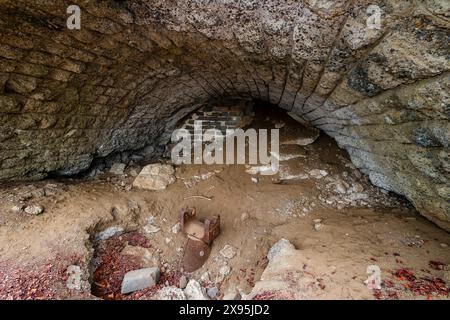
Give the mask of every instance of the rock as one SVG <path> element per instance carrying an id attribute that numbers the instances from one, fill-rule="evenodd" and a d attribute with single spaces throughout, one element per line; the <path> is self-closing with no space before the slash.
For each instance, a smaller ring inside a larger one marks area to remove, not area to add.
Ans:
<path id="1" fill-rule="evenodd" d="M 149 233 L 147 234 L 151 234 L 156 233 L 160 231 L 160 228 L 157 227 L 151 224 L 148 224 L 143 227 L 144 232 Z"/>
<path id="2" fill-rule="evenodd" d="M 367 288 L 371 290 L 381 290 L 381 280 L 380 276 L 381 274 L 381 270 L 379 266 L 377 265 L 369 265 L 367 268 L 367 272 L 369 275 L 368 279 L 364 281 L 364 284 L 366 284 Z"/>
<path id="3" fill-rule="evenodd" d="M 66 272 L 67 276 L 66 285 L 66 287 L 71 290 L 76 290 L 80 291 L 81 289 L 81 282 L 82 272 L 80 267 L 76 265 L 71 265 L 67 268 Z"/>
<path id="4" fill-rule="evenodd" d="M 223 300 L 239 300 L 242 298 L 240 293 L 238 289 L 237 289 L 234 285 L 227 289 L 227 290 L 222 299 Z"/>
<path id="5" fill-rule="evenodd" d="M 312 169 L 308 174 L 312 177 L 316 179 L 321 179 L 327 176 L 328 174 L 328 172 L 324 170 Z"/>
<path id="6" fill-rule="evenodd" d="M 122 294 L 126 294 L 132 292 L 144 289 L 150 287 L 154 285 L 159 281 L 160 273 L 159 268 L 154 267 L 152 268 L 147 268 L 130 271 L 126 273 L 122 282 L 121 291 Z"/>
<path id="7" fill-rule="evenodd" d="M 318 222 L 315 222 L 314 225 L 314 230 L 316 231 L 320 231 L 318 230 L 322 229 L 323 226 L 322 223 Z"/>
<path id="8" fill-rule="evenodd" d="M 209 282 L 211 281 L 210 278 L 209 272 L 205 272 L 201 275 L 200 280 L 204 282 Z"/>
<path id="9" fill-rule="evenodd" d="M 220 255 L 228 259 L 233 259 L 235 257 L 236 253 L 236 249 L 230 245 L 226 244 L 220 251 Z"/>
<path id="10" fill-rule="evenodd" d="M 359 183 L 356 183 L 352 185 L 352 191 L 357 193 L 361 193 L 365 190 L 364 189 L 363 185 Z"/>
<path id="11" fill-rule="evenodd" d="M 166 286 L 159 290 L 155 296 L 156 300 L 186 300 L 186 297 L 184 293 L 181 289 L 174 286 Z"/>
<path id="12" fill-rule="evenodd" d="M 267 255 L 267 258 L 271 261 L 277 257 L 280 253 L 286 250 L 295 250 L 295 249 L 294 245 L 291 244 L 289 240 L 283 238 L 281 239 L 271 247 Z"/>
<path id="13" fill-rule="evenodd" d="M 181 226 L 179 222 L 178 222 L 173 226 L 172 226 L 171 230 L 173 234 L 176 234 L 181 231 Z"/>
<path id="14" fill-rule="evenodd" d="M 247 212 L 244 212 L 241 216 L 241 221 L 245 221 L 249 219 L 250 216 L 249 215 Z"/>
<path id="15" fill-rule="evenodd" d="M 439 245 L 443 248 L 447 248 L 449 246 L 445 243 L 442 243 Z"/>
<path id="16" fill-rule="evenodd" d="M 167 244 L 171 243 L 172 239 L 171 238 L 167 238 L 166 236 L 165 241 L 166 245 Z"/>
<path id="17" fill-rule="evenodd" d="M 24 208 L 24 206 L 22 205 L 13 205 L 15 206 L 11 207 L 10 212 L 14 214 L 22 213 Z"/>
<path id="18" fill-rule="evenodd" d="M 353 201 L 362 200 L 366 200 L 370 197 L 367 194 L 363 193 L 353 193 L 348 196 L 348 200 Z"/>
<path id="19" fill-rule="evenodd" d="M 44 207 L 40 205 L 29 205 L 31 206 L 27 206 L 24 210 L 27 214 L 36 215 L 38 215 L 44 212 Z"/>
<path id="20" fill-rule="evenodd" d="M 208 298 L 214 299 L 216 298 L 219 291 L 217 287 L 213 286 L 215 287 L 208 288 L 207 291 L 207 295 L 210 297 Z"/>
<path id="21" fill-rule="evenodd" d="M 152 165 L 145 166 L 136 178 L 133 183 L 133 187 L 141 189 L 152 190 L 161 190 L 166 189 L 166 187 L 176 181 L 174 174 L 175 172 L 173 167 L 169 165 L 155 164 L 150 164 Z"/>
<path id="22" fill-rule="evenodd" d="M 209 300 L 208 296 L 205 293 L 205 291 L 197 281 L 193 279 L 191 279 L 186 286 L 185 290 L 184 288 L 184 293 L 188 301 L 189 300 Z"/>
<path id="23" fill-rule="evenodd" d="M 122 163 L 114 163 L 111 168 L 109 172 L 116 175 L 123 175 L 126 165 Z"/>
<path id="24" fill-rule="evenodd" d="M 286 132 L 281 135 L 282 142 L 280 143 L 283 145 L 293 145 L 306 146 L 310 145 L 316 141 L 320 135 L 320 131 L 313 128 L 309 128 L 306 130 L 298 130 L 298 128 L 287 128 Z"/>
<path id="25" fill-rule="evenodd" d="M 132 177 L 136 177 L 140 174 L 134 169 L 131 169 L 133 170 L 130 170 L 130 174 Z"/>
<path id="26" fill-rule="evenodd" d="M 179 288 L 184 289 L 185 289 L 185 288 L 187 284 L 187 279 L 184 275 L 180 277 L 179 282 Z"/>
<path id="27" fill-rule="evenodd" d="M 219 270 L 219 274 L 225 277 L 226 276 L 231 272 L 231 267 L 229 266 L 222 266 Z"/>
<path id="28" fill-rule="evenodd" d="M 248 167 L 245 172 L 251 175 L 255 175 L 259 174 L 264 175 L 270 175 L 273 173 L 273 169 L 271 165 L 265 165 L 261 166 L 256 166 Z"/>
<path id="29" fill-rule="evenodd" d="M 251 181 L 256 184 L 257 183 L 259 182 L 258 178 L 256 177 L 251 177 Z"/>
<path id="30" fill-rule="evenodd" d="M 111 226 L 97 234 L 96 236 L 96 240 L 104 241 L 114 236 L 123 232 L 124 230 L 124 228 L 120 226 Z"/>
<path id="31" fill-rule="evenodd" d="M 337 193 L 342 194 L 346 194 L 349 187 L 349 186 L 346 182 L 341 179 L 338 179 L 334 184 L 334 191 Z"/>
<path id="32" fill-rule="evenodd" d="M 33 194 L 30 192 L 25 192 L 23 193 L 18 196 L 20 201 L 26 201 L 32 198 L 33 198 Z"/>

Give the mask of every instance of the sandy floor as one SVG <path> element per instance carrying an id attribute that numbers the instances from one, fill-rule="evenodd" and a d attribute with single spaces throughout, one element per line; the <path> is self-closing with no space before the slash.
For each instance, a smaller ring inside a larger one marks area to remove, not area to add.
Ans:
<path id="1" fill-rule="evenodd" d="M 450 235 L 423 218 L 401 198 L 384 193 L 374 187 L 358 172 L 330 138 L 322 136 L 314 144 L 304 147 L 290 146 L 289 153 L 299 155 L 294 159 L 282 162 L 282 171 L 298 178 L 276 183 L 269 177 L 260 177 L 256 183 L 243 165 L 181 166 L 176 168 L 177 181 L 164 191 L 151 192 L 131 189 L 132 170 L 140 170 L 138 166 L 127 168 L 125 175 L 117 176 L 106 173 L 94 179 L 66 179 L 4 185 L 0 189 L 0 299 L 92 298 L 90 284 L 103 293 L 102 298 L 121 299 L 152 299 L 160 288 L 169 285 L 177 285 L 183 273 L 180 264 L 186 239 L 184 234 L 172 232 L 181 208 L 195 206 L 202 217 L 221 214 L 222 232 L 213 244 L 211 254 L 206 264 L 200 270 L 185 276 L 199 280 L 206 287 L 218 286 L 218 299 L 233 286 L 245 294 L 250 292 L 267 265 L 267 253 L 271 246 L 281 238 L 288 239 L 302 254 L 302 262 L 318 272 L 309 276 L 320 281 L 319 290 L 306 290 L 303 296 L 308 299 L 448 299 L 448 285 L 442 284 L 440 289 L 419 290 L 409 284 L 405 269 L 418 279 L 425 278 L 433 285 L 445 278 L 445 270 L 450 262 Z M 162 268 L 162 277 L 157 288 L 124 296 L 116 292 L 124 272 L 136 267 L 157 264 Z M 367 278 L 366 270 L 369 265 L 378 265 L 382 270 L 383 290 L 369 290 L 364 283 Z M 79 265 L 83 273 L 80 291 L 66 288 L 66 268 L 71 265 Z M 39 204 L 45 208 L 44 213 L 36 216 L 10 211 L 17 204 Z M 231 259 L 223 258 L 219 252 L 226 244 L 236 248 L 236 256 Z M 106 241 L 98 240 L 112 227 L 125 232 Z M 318 179 L 308 175 L 313 169 L 326 170 L 327 176 Z M 344 181 L 349 192 L 342 194 L 336 191 L 336 181 Z M 232 270 L 227 276 L 221 276 L 219 270 L 227 264 Z M 93 277 L 94 269 L 100 266 L 104 272 Z"/>

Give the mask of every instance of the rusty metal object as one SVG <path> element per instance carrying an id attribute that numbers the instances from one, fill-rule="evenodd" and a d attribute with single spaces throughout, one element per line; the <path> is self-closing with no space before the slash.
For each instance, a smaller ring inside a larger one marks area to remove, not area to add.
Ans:
<path id="1" fill-rule="evenodd" d="M 196 219 L 196 208 L 185 208 L 180 213 L 179 220 L 182 231 L 187 235 L 188 239 L 184 252 L 183 263 L 184 269 L 188 272 L 192 272 L 200 268 L 206 261 L 210 252 L 210 247 L 213 241 L 220 233 L 220 216 L 216 216 L 211 219 Z"/>

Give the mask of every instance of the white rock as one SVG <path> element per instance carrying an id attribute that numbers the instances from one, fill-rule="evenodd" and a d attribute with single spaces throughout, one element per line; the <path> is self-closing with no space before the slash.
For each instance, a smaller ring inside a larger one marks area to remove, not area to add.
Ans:
<path id="1" fill-rule="evenodd" d="M 27 206 L 24 211 L 29 214 L 34 215 L 38 215 L 44 212 L 44 207 L 40 205 L 29 205 L 31 206 Z"/>
<path id="2" fill-rule="evenodd" d="M 97 240 L 103 241 L 108 239 L 114 236 L 123 232 L 124 230 L 124 228 L 120 226 L 111 226 L 97 234 L 96 239 Z"/>
<path id="3" fill-rule="evenodd" d="M 206 295 L 205 291 L 197 281 L 193 279 L 191 279 L 186 286 L 185 290 L 184 288 L 184 293 L 188 301 L 189 300 L 209 300 L 208 296 Z"/>
<path id="4" fill-rule="evenodd" d="M 141 189 L 152 190 L 161 190 L 166 189 L 166 187 L 176 181 L 175 172 L 174 168 L 170 165 L 163 165 L 158 163 L 145 166 L 136 178 L 133 183 L 133 187 Z"/>
<path id="5" fill-rule="evenodd" d="M 352 193 L 347 197 L 349 201 L 365 200 L 369 198 L 368 194 L 362 193 Z"/>
<path id="6" fill-rule="evenodd" d="M 160 228 L 157 227 L 151 224 L 148 224 L 143 227 L 144 232 L 145 232 L 149 234 L 156 233 L 160 231 Z"/>
<path id="7" fill-rule="evenodd" d="M 130 271 L 126 273 L 124 277 L 122 282 L 121 293 L 124 294 L 144 289 L 150 287 L 154 285 L 159 281 L 160 273 L 159 268 L 155 267 L 151 268 L 147 268 Z"/>
<path id="8" fill-rule="evenodd" d="M 217 287 L 212 287 L 207 289 L 207 294 L 211 299 L 215 299 L 216 298 L 219 291 Z"/>
<path id="9" fill-rule="evenodd" d="M 22 205 L 13 205 L 15 206 L 11 207 L 10 211 L 12 211 L 10 212 L 16 214 L 18 213 L 22 213 L 23 211 L 24 206 Z"/>
<path id="10" fill-rule="evenodd" d="M 172 226 L 171 230 L 173 234 L 176 234 L 181 231 L 181 226 L 179 222 L 178 222 L 173 226 Z"/>
<path id="11" fill-rule="evenodd" d="M 219 270 L 220 275 L 225 276 L 227 276 L 231 271 L 231 267 L 227 266 L 222 266 Z"/>
<path id="12" fill-rule="evenodd" d="M 230 245 L 226 244 L 220 251 L 220 255 L 228 259 L 233 259 L 235 257 L 236 253 L 236 249 Z"/>
<path id="13" fill-rule="evenodd" d="M 316 179 L 321 179 L 327 176 L 328 174 L 328 172 L 324 170 L 314 169 L 309 172 L 309 174 L 310 176 Z"/>
<path id="14" fill-rule="evenodd" d="M 187 283 L 187 279 L 184 275 L 180 277 L 179 282 L 179 288 L 184 289 L 186 288 Z"/>
<path id="15" fill-rule="evenodd" d="M 245 221 L 250 217 L 248 213 L 246 212 L 244 212 L 241 216 L 241 221 Z"/>
<path id="16" fill-rule="evenodd" d="M 109 172 L 116 175 L 120 175 L 124 174 L 124 172 L 126 165 L 122 163 L 114 163 L 111 168 Z"/>
<path id="17" fill-rule="evenodd" d="M 204 272 L 201 276 L 200 279 L 201 281 L 206 282 L 210 282 L 210 276 L 208 272 Z"/>
<path id="18" fill-rule="evenodd" d="M 251 175 L 255 175 L 259 174 L 266 175 L 271 175 L 274 171 L 271 165 L 265 165 L 263 166 L 254 166 L 247 169 L 246 172 Z"/>
<path id="19" fill-rule="evenodd" d="M 174 286 L 166 286 L 159 290 L 155 296 L 156 300 L 186 300 L 186 297 L 182 289 L 178 288 Z"/>
<path id="20" fill-rule="evenodd" d="M 334 184 L 334 191 L 337 193 L 342 194 L 346 194 L 349 186 L 346 182 L 341 179 L 338 179 Z"/>
<path id="21" fill-rule="evenodd" d="M 270 261 L 277 257 L 282 251 L 287 250 L 291 250 L 291 249 L 295 250 L 295 249 L 294 245 L 291 244 L 289 240 L 283 238 L 281 239 L 271 247 L 267 255 L 267 257 L 269 260 Z"/>
<path id="22" fill-rule="evenodd" d="M 67 274 L 66 287 L 71 290 L 76 290 L 80 291 L 81 289 L 81 282 L 82 272 L 80 267 L 76 265 L 71 265 L 67 268 L 66 272 Z"/>

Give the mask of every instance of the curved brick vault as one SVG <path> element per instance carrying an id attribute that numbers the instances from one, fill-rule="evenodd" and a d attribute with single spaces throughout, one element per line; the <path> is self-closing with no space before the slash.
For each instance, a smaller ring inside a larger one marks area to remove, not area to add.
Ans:
<path id="1" fill-rule="evenodd" d="M 222 97 L 262 99 L 294 112 L 332 137 L 349 152 L 352 160 L 376 185 L 406 196 L 427 218 L 450 230 L 450 186 L 449 29 L 449 2 L 445 0 L 354 0 L 153 0 L 121 1 L 2 0 L 0 4 L 0 180 L 39 179 L 52 172 L 72 174 L 87 169 L 94 158 L 125 150 L 163 143 L 179 120 L 212 98 Z M 66 25 L 66 7 L 74 2 L 81 6 L 81 30 L 67 30 Z M 382 29 L 367 29 L 367 6 L 377 4 L 383 11 Z"/>

